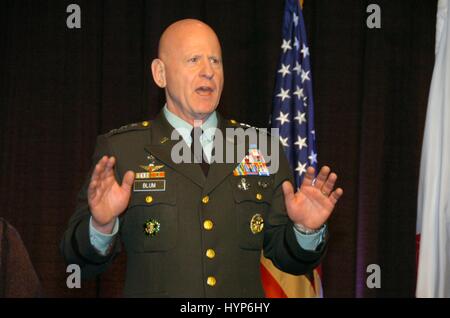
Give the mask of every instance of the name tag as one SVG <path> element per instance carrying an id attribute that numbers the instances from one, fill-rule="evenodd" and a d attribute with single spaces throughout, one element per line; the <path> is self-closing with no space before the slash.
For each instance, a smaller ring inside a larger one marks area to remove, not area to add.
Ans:
<path id="1" fill-rule="evenodd" d="M 134 183 L 133 191 L 137 192 L 154 191 L 165 191 L 166 189 L 166 180 L 136 180 Z"/>

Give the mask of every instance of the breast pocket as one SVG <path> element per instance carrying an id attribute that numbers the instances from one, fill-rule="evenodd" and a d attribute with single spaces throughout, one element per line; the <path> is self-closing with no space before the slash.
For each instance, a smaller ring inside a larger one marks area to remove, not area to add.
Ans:
<path id="1" fill-rule="evenodd" d="M 267 219 L 272 197 L 271 177 L 246 176 L 244 177 L 235 177 L 231 178 L 236 209 L 237 231 L 238 231 L 239 245 L 242 249 L 253 250 L 259 250 L 263 248 L 264 224 Z"/>
<path id="2" fill-rule="evenodd" d="M 135 252 L 158 252 L 170 250 L 176 246 L 178 230 L 178 216 L 176 204 L 176 195 L 171 191 L 150 191 L 146 192 L 133 192 L 128 209 L 124 218 L 123 223 L 122 238 L 127 248 Z"/>

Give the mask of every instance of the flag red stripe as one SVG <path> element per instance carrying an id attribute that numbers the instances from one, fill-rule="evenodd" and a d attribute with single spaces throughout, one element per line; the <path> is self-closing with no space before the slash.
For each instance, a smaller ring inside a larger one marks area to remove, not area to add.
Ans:
<path id="1" fill-rule="evenodd" d="M 421 236 L 420 233 L 418 234 L 416 234 L 416 282 L 417 280 L 418 269 L 419 261 L 420 245 L 420 240 Z"/>
<path id="2" fill-rule="evenodd" d="M 262 264 L 260 264 L 260 269 L 263 287 L 265 291 L 265 296 L 268 298 L 287 298 L 287 296 L 283 290 L 267 268 Z"/>
<path id="3" fill-rule="evenodd" d="M 322 277 L 322 265 L 320 265 L 322 264 L 318 265 L 315 269 L 320 277 L 321 279 Z"/>

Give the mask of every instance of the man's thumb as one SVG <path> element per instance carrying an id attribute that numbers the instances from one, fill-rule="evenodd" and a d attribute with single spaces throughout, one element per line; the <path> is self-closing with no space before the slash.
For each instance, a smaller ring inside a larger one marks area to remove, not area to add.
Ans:
<path id="1" fill-rule="evenodd" d="M 292 200 L 294 196 L 294 190 L 292 185 L 290 181 L 284 181 L 282 185 L 282 189 L 286 200 Z"/>

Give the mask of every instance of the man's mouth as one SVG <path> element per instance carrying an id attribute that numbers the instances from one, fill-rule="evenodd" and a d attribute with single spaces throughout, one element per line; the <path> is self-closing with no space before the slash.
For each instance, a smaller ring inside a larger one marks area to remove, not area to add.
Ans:
<path id="1" fill-rule="evenodd" d="M 199 86 L 199 87 L 195 89 L 195 92 L 200 95 L 203 96 L 207 96 L 211 95 L 214 91 L 215 90 L 211 87 L 207 86 Z"/>

